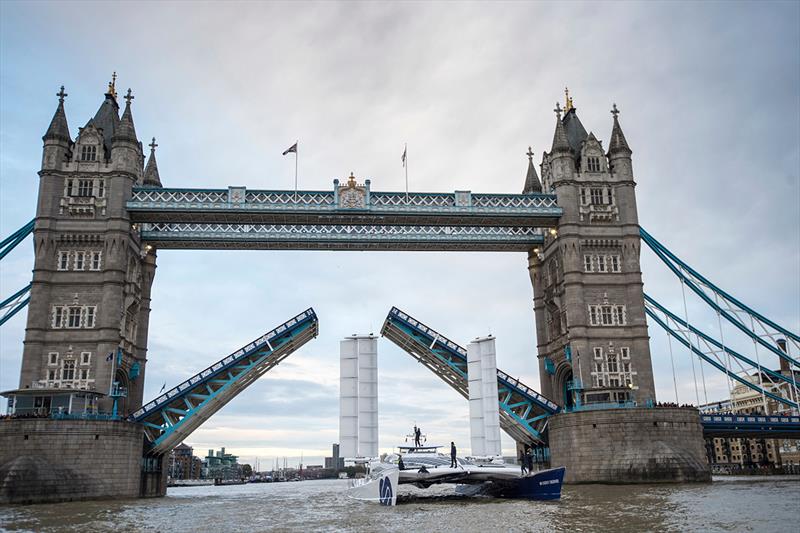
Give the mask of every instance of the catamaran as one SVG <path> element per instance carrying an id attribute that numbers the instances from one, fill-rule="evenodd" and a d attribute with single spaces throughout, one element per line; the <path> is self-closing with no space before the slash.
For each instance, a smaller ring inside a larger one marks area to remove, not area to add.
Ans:
<path id="1" fill-rule="evenodd" d="M 427 488 L 435 484 L 456 484 L 455 493 L 463 495 L 475 495 L 480 494 L 505 498 L 540 500 L 560 499 L 565 467 L 560 467 L 536 471 L 526 475 L 516 466 L 505 463 L 498 457 L 472 458 L 456 457 L 456 466 L 453 468 L 450 456 L 438 452 L 439 446 L 399 446 L 399 453 L 388 454 L 381 460 L 364 461 L 367 472 L 363 479 L 354 480 L 348 490 L 348 496 L 354 499 L 375 502 L 384 505 L 396 505 L 398 485 L 411 484 L 420 488 Z"/>

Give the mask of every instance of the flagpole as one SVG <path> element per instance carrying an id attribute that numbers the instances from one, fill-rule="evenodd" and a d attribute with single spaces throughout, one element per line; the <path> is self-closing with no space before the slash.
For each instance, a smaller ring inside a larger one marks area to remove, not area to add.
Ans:
<path id="1" fill-rule="evenodd" d="M 296 161 L 295 170 L 295 202 L 297 202 L 298 190 L 298 162 L 299 150 L 300 149 L 296 148 L 295 151 L 295 157 Z M 297 146 L 299 142 L 300 141 L 296 141 L 295 146 L 298 147 Z"/>
<path id="2" fill-rule="evenodd" d="M 404 143 L 404 148 L 405 162 L 404 160 L 405 174 L 406 196 L 406 201 L 407 205 L 409 203 L 408 180 L 408 176 L 407 147 L 407 143 Z"/>

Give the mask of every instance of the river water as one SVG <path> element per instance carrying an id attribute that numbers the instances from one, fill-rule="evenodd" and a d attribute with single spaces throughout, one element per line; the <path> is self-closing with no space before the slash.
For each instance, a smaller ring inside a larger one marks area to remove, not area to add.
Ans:
<path id="1" fill-rule="evenodd" d="M 514 501 L 485 498 L 460 499 L 448 497 L 450 487 L 442 486 L 424 490 L 403 486 L 400 493 L 402 501 L 397 507 L 391 508 L 350 500 L 345 495 L 346 481 L 330 480 L 217 487 L 210 486 L 170 488 L 167 497 L 158 499 L 68 503 L 41 505 L 0 507 L 0 529 L 11 531 L 73 531 L 78 532 L 175 531 L 179 532 L 258 531 L 377 531 L 415 533 L 445 531 L 498 533 L 507 531 L 632 532 L 654 531 L 753 532 L 800 532 L 800 477 L 720 477 L 710 484 L 609 486 L 605 485 L 564 486 L 562 500 L 553 502 Z"/>

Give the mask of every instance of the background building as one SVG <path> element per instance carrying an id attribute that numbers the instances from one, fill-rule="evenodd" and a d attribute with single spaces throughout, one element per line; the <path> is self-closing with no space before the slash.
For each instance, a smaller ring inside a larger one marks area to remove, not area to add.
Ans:
<path id="1" fill-rule="evenodd" d="M 337 472 L 344 469 L 344 458 L 339 456 L 339 444 L 335 442 L 332 446 L 332 457 L 325 457 L 325 469 L 333 470 Z"/>

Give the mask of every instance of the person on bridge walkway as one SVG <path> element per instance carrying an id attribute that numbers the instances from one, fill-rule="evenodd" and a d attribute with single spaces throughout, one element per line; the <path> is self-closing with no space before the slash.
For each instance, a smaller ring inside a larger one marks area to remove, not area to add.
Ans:
<path id="1" fill-rule="evenodd" d="M 457 454 L 457 450 L 455 444 L 451 441 L 450 455 L 451 457 L 451 463 L 450 467 L 452 468 L 456 468 L 457 466 L 457 462 L 456 458 Z"/>

